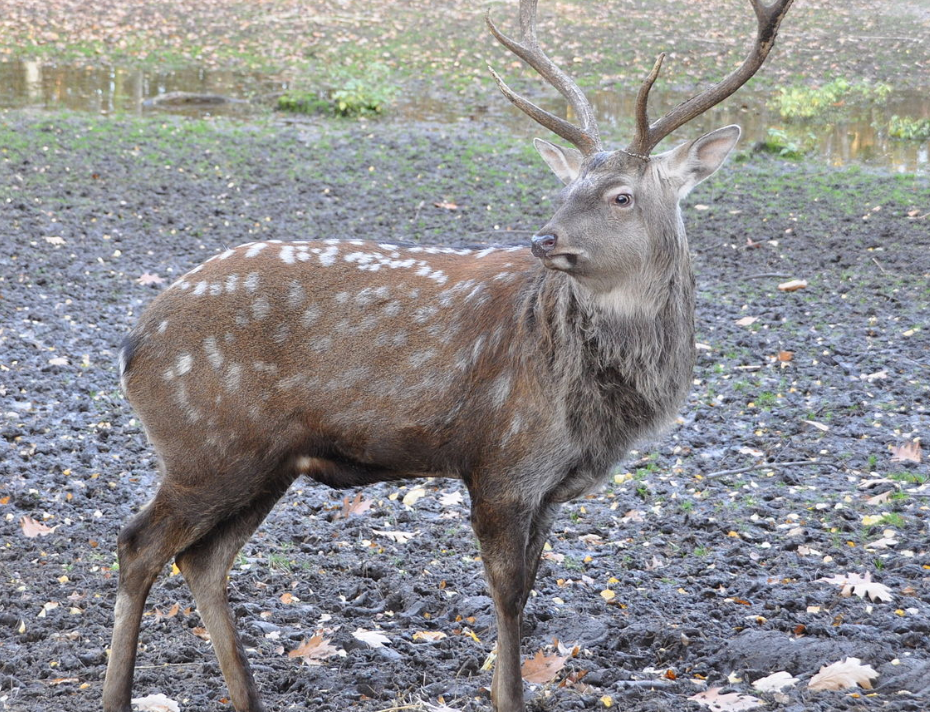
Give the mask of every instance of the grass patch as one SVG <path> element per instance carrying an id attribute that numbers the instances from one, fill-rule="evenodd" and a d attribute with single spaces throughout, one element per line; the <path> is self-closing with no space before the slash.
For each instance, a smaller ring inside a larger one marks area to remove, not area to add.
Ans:
<path id="1" fill-rule="evenodd" d="M 889 121 L 887 132 L 890 137 L 900 139 L 921 141 L 926 140 L 930 140 L 930 119 L 917 119 L 910 117 L 893 115 Z"/>
<path id="2" fill-rule="evenodd" d="M 357 66 L 336 69 L 325 83 L 330 87 L 314 91 L 296 89 L 288 91 L 278 99 L 277 106 L 278 110 L 300 113 L 325 113 L 341 117 L 353 117 L 379 115 L 391 104 L 399 92 L 399 87 L 390 80 L 390 70 L 385 64 L 375 63 L 363 67 Z"/>
<path id="3" fill-rule="evenodd" d="M 884 101 L 893 90 L 893 86 L 884 83 L 852 82 L 840 77 L 818 87 L 796 86 L 783 87 L 772 101 L 783 119 L 791 120 L 820 118 L 852 103 L 867 101 Z"/>

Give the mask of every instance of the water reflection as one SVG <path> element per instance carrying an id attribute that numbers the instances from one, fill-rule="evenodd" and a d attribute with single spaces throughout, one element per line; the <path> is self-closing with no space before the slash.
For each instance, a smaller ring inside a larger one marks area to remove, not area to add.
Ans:
<path id="1" fill-rule="evenodd" d="M 66 109 L 101 113 L 158 111 L 198 116 L 247 113 L 261 108 L 262 100 L 288 88 L 287 84 L 267 75 L 191 67 L 177 70 L 46 65 L 36 59 L 0 63 L 0 107 Z M 737 122 L 745 130 L 744 146 L 767 140 L 770 130 L 782 131 L 783 140 L 809 150 L 832 166 L 859 163 L 883 166 L 904 172 L 930 172 L 930 141 L 903 141 L 888 138 L 884 131 L 892 114 L 930 120 L 930 94 L 917 92 L 896 92 L 880 105 L 865 106 L 832 124 L 789 124 L 767 105 L 768 96 L 745 90 L 690 123 L 687 135 Z M 602 91 L 591 95 L 603 134 L 621 139 L 630 134 L 635 95 Z M 386 120 L 451 122 L 462 121 L 461 108 L 446 97 L 432 98 L 421 94 L 393 108 Z M 538 128 L 497 96 L 483 107 L 485 114 L 506 123 L 516 134 L 538 135 Z M 189 101 L 153 105 L 151 100 L 178 92 L 215 95 L 238 99 L 250 98 L 253 103 L 237 102 L 200 104 Z M 687 99 L 687 95 L 654 92 L 649 103 L 654 116 Z M 564 116 L 567 109 L 559 97 L 539 100 L 542 107 Z"/>

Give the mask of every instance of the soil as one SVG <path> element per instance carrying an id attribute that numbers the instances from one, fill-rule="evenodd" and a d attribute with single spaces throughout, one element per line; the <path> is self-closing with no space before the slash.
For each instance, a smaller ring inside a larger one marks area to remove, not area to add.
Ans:
<path id="1" fill-rule="evenodd" d="M 787 163 L 745 151 L 692 194 L 685 211 L 697 271 L 699 360 L 692 393 L 674 430 L 628 457 L 604 491 L 565 507 L 553 530 L 525 624 L 524 652 L 568 655 L 564 668 L 548 684 L 527 684 L 530 710 L 594 709 L 608 702 L 630 712 L 700 709 L 689 697 L 706 685 L 761 698 L 771 707 L 788 710 L 924 710 L 930 707 L 930 491 L 926 462 L 893 461 L 891 449 L 926 437 L 930 423 L 930 343 L 926 318 L 930 300 L 930 183 L 923 177 Z M 98 710 L 116 588 L 115 539 L 122 522 L 150 498 L 156 485 L 153 455 L 118 389 L 115 354 L 123 335 L 158 290 L 211 254 L 252 239 L 355 238 L 449 244 L 520 244 L 550 213 L 557 182 L 528 148 L 494 126 L 471 123 L 456 127 L 313 124 L 289 126 L 7 113 L 0 121 L 0 203 L 3 207 L 0 265 L 0 447 L 0 572 L 0 704 L 4 710 Z M 431 481 L 362 489 L 367 511 L 345 512 L 354 495 L 299 480 L 237 559 L 229 578 L 230 594 L 268 709 L 288 709 L 487 708 L 490 673 L 482 668 L 494 643 L 493 614 L 467 515 L 467 496 L 457 482 Z M 182 576 L 166 571 L 148 599 L 134 694 L 166 694 L 187 710 L 231 710 L 217 665 Z M 876 669 L 875 690 L 811 691 L 806 682 L 819 668 L 851 655 Z M 889 601 L 841 595 L 842 586 L 820 580 L 848 573 L 869 574 L 891 591 Z M 320 631 L 340 653 L 311 666 L 286 655 Z M 753 693 L 750 683 L 777 670 L 801 679 L 781 693 Z M 352 635 L 359 629 L 383 633 L 390 643 L 374 649 Z M 52 529 L 29 539 L 22 519 L 27 516 Z M 776 286 L 792 278 L 807 280 L 807 288 L 787 293 Z M 432 643 L 416 634 L 427 631 L 446 634 Z M 382 532 L 410 533 L 402 544 Z"/>
<path id="2" fill-rule="evenodd" d="M 527 683 L 528 709 L 557 711 L 612 706 L 631 712 L 703 709 L 687 698 L 707 686 L 758 698 L 769 708 L 809 712 L 882 709 L 918 712 L 930 708 L 930 479 L 926 462 L 894 459 L 930 430 L 930 178 L 787 162 L 745 150 L 691 195 L 685 210 L 697 275 L 699 360 L 693 389 L 676 428 L 623 461 L 605 490 L 565 507 L 552 532 L 524 626 L 524 653 L 567 657 L 549 683 Z M 160 289 L 213 253 L 254 239 L 358 238 L 454 245 L 519 244 L 549 217 L 556 182 L 529 147 L 496 125 L 475 119 L 457 126 L 302 123 L 288 125 L 6 113 L 0 116 L 0 529 L 0 709 L 98 711 L 117 582 L 115 540 L 121 524 L 150 498 L 157 484 L 153 454 L 119 390 L 114 355 L 125 332 Z M 487 709 L 494 619 L 460 483 L 434 480 L 340 492 L 300 480 L 282 500 L 229 572 L 229 590 L 258 683 L 270 710 Z M 148 599 L 134 694 L 165 694 L 186 710 L 229 710 L 226 690 L 189 592 L 177 571 L 166 571 Z M 856 657 L 877 670 L 873 690 L 812 691 L 806 684 L 821 666 Z M 842 594 L 842 586 L 821 579 L 859 573 L 888 587 L 890 601 Z M 884 79 L 892 63 L 875 53 L 841 52 L 836 61 L 872 79 Z M 338 654 L 309 665 L 287 654 L 320 632 Z M 882 31 L 852 33 L 897 57 L 902 39 L 875 18 Z M 754 691 L 750 683 L 778 670 L 800 679 L 779 693 Z M 389 643 L 375 648 L 352 633 L 377 630 Z M 925 53 L 898 80 L 918 82 Z M 791 292 L 777 289 L 789 279 L 806 279 L 806 288 Z M 861 3 L 836 21 L 858 17 L 877 3 Z M 827 12 L 808 2 L 801 19 Z M 48 528 L 29 538 L 30 519 Z"/>

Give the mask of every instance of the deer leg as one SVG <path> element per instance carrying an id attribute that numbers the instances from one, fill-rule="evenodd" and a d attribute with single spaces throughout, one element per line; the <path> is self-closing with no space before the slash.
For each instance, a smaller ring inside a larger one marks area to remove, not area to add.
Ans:
<path id="1" fill-rule="evenodd" d="M 525 559 L 531 518 L 522 515 L 514 506 L 478 497 L 472 503 L 472 525 L 481 546 L 481 554 L 489 587 L 495 606 L 497 625 L 497 660 L 493 674 L 491 690 L 492 706 L 495 712 L 523 712 L 523 687 L 520 663 L 521 630 L 525 583 L 529 566 Z"/>
<path id="2" fill-rule="evenodd" d="M 151 587 L 164 565 L 196 536 L 184 522 L 171 514 L 171 508 L 160 491 L 154 500 L 122 529 L 118 538 L 119 581 L 115 610 L 114 628 L 103 692 L 103 712 L 130 712 L 130 702 L 139 631 L 145 603 Z"/>
<path id="3" fill-rule="evenodd" d="M 176 562 L 196 600 L 198 611 L 208 631 L 231 697 L 233 707 L 239 712 L 261 712 L 263 708 L 245 653 L 236 629 L 235 618 L 228 604 L 226 577 L 237 553 L 258 527 L 287 488 L 287 483 L 259 496 L 239 512 L 218 523 L 211 531 L 177 555 Z"/>
<path id="4" fill-rule="evenodd" d="M 526 561 L 521 611 L 525 606 L 535 582 L 541 560 L 541 554 L 553 522 L 559 511 L 560 505 L 556 503 L 542 505 L 533 518 L 526 550 L 525 563 Z"/>

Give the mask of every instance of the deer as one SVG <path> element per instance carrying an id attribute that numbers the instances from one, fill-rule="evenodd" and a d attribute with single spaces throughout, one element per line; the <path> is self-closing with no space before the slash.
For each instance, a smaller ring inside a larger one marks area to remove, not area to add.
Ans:
<path id="1" fill-rule="evenodd" d="M 192 592 L 237 712 L 264 710 L 228 601 L 225 579 L 236 555 L 292 483 L 301 475 L 334 488 L 353 488 L 377 482 L 434 476 L 461 479 L 470 497 L 470 523 L 477 538 L 497 625 L 497 655 L 489 694 L 495 712 L 524 710 L 520 646 L 523 611 L 534 585 L 544 544 L 561 505 L 598 488 L 630 448 L 670 426 L 687 396 L 695 363 L 694 328 L 695 288 L 680 201 L 720 167 L 739 139 L 740 127 L 731 124 L 653 156 L 661 139 L 728 97 L 756 73 L 767 57 L 792 0 L 750 0 L 758 26 L 745 61 L 720 81 L 650 123 L 646 102 L 666 55 L 660 54 L 636 96 L 634 138 L 624 149 L 604 149 L 591 104 L 572 78 L 549 58 L 537 40 L 537 0 L 520 0 L 518 40 L 503 34 L 487 15 L 491 35 L 551 84 L 571 106 L 576 124 L 544 110 L 512 90 L 492 68 L 493 77 L 508 101 L 572 147 L 535 139 L 535 148 L 563 185 L 553 215 L 524 246 L 461 249 L 334 239 L 254 242 L 220 252 L 187 273 L 154 299 L 119 348 L 120 384 L 158 458 L 161 482 L 153 499 L 125 524 L 117 538 L 119 569 L 112 638 L 103 690 L 104 712 L 128 712 L 144 601 L 161 570 L 173 558 Z"/>

